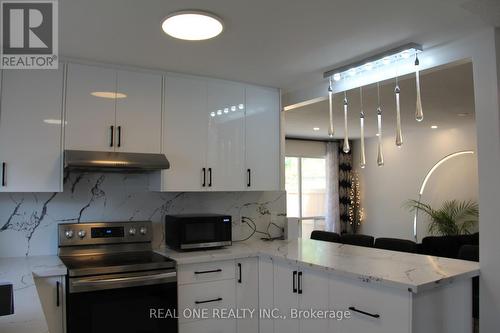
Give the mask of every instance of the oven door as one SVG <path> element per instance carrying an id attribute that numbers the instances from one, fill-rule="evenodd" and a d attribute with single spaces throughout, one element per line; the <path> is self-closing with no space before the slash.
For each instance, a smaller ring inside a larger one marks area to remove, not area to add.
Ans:
<path id="1" fill-rule="evenodd" d="M 188 220 L 182 221 L 181 236 L 181 241 L 180 248 L 184 250 L 204 248 L 209 248 L 227 246 L 231 245 L 231 241 L 232 237 L 231 232 L 231 220 L 229 217 L 223 219 L 219 217 L 215 218 L 208 218 Z"/>
<path id="2" fill-rule="evenodd" d="M 111 332 L 130 333 L 154 333 L 177 332 L 177 292 L 176 271 L 153 271 L 104 275 L 87 277 L 67 278 L 67 333 L 107 333 Z"/>

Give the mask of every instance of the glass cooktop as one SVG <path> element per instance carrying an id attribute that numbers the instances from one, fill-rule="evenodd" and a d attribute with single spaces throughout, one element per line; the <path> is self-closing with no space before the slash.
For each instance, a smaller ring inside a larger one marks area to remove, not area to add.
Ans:
<path id="1" fill-rule="evenodd" d="M 124 272 L 142 271 L 149 270 L 175 268 L 175 261 L 171 259 L 158 254 L 152 251 L 146 251 L 142 252 L 128 252 L 108 254 L 94 254 L 82 255 L 60 256 L 60 258 L 67 268 L 70 276 L 97 275 Z"/>

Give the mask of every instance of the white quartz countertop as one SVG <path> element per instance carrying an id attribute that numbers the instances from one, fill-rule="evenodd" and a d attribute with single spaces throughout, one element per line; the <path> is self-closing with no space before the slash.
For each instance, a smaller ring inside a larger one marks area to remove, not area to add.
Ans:
<path id="1" fill-rule="evenodd" d="M 323 270 L 336 274 L 358 279 L 368 283 L 375 283 L 406 290 L 410 290 L 414 293 L 433 288 L 453 280 L 471 278 L 479 275 L 479 264 L 474 262 L 392 251 L 305 239 L 296 240 L 253 241 L 238 243 L 226 248 L 205 251 L 187 252 L 179 252 L 168 249 L 161 249 L 156 252 L 176 260 L 178 264 L 186 264 L 260 256 L 266 256 Z"/>
<path id="2" fill-rule="evenodd" d="M 409 289 L 415 293 L 455 280 L 470 278 L 479 275 L 479 264 L 474 262 L 390 251 L 304 239 L 289 241 L 264 241 L 256 240 L 239 243 L 227 248 L 205 251 L 179 252 L 164 248 L 156 251 L 173 259 L 180 265 L 186 264 L 254 257 L 270 257 L 274 260 L 284 260 L 294 263 L 361 280 L 368 283 L 376 283 L 396 288 Z M 30 256 L 32 257 L 0 258 L 0 283 L 12 283 L 14 287 L 14 304 L 15 314 L 0 317 L 0 332 L 19 333 L 48 333 L 47 325 L 34 280 L 35 277 L 45 277 L 66 275 L 68 271 L 57 256 Z"/>
<path id="3" fill-rule="evenodd" d="M 17 333 L 28 333 L 26 332 L 43 333 L 48 332 L 48 329 L 45 317 L 33 277 L 45 277 L 66 275 L 67 270 L 57 256 L 31 256 L 27 257 L 0 258 L 0 282 L 13 284 L 14 296 L 14 315 L 0 316 L 0 332 Z"/>

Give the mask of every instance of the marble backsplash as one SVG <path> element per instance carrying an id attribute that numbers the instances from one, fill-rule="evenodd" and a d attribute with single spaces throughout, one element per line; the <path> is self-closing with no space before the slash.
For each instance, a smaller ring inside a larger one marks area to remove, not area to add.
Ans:
<path id="1" fill-rule="evenodd" d="M 164 243 L 163 218 L 164 214 L 199 213 L 217 213 L 233 215 L 233 240 L 241 240 L 251 236 L 255 224 L 258 231 L 277 236 L 281 234 L 280 226 L 285 224 L 285 192 L 191 192 L 171 193 L 149 192 L 148 187 L 148 176 L 140 174 L 91 173 L 69 173 L 65 178 L 64 193 L 0 193 L 0 257 L 57 254 L 57 224 L 62 223 L 71 223 L 93 221 L 128 221 L 151 220 L 154 226 L 153 244 L 156 248 Z M 263 233 L 255 233 L 252 237 L 262 237 Z"/>

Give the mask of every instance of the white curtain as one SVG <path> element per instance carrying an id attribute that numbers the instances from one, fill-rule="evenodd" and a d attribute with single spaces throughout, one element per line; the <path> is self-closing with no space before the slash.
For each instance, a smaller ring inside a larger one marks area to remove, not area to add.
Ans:
<path id="1" fill-rule="evenodd" d="M 339 189 L 338 172 L 339 168 L 338 151 L 338 142 L 328 142 L 326 148 L 326 194 L 325 227 L 327 231 L 337 232 L 340 233 L 339 197 Z"/>

